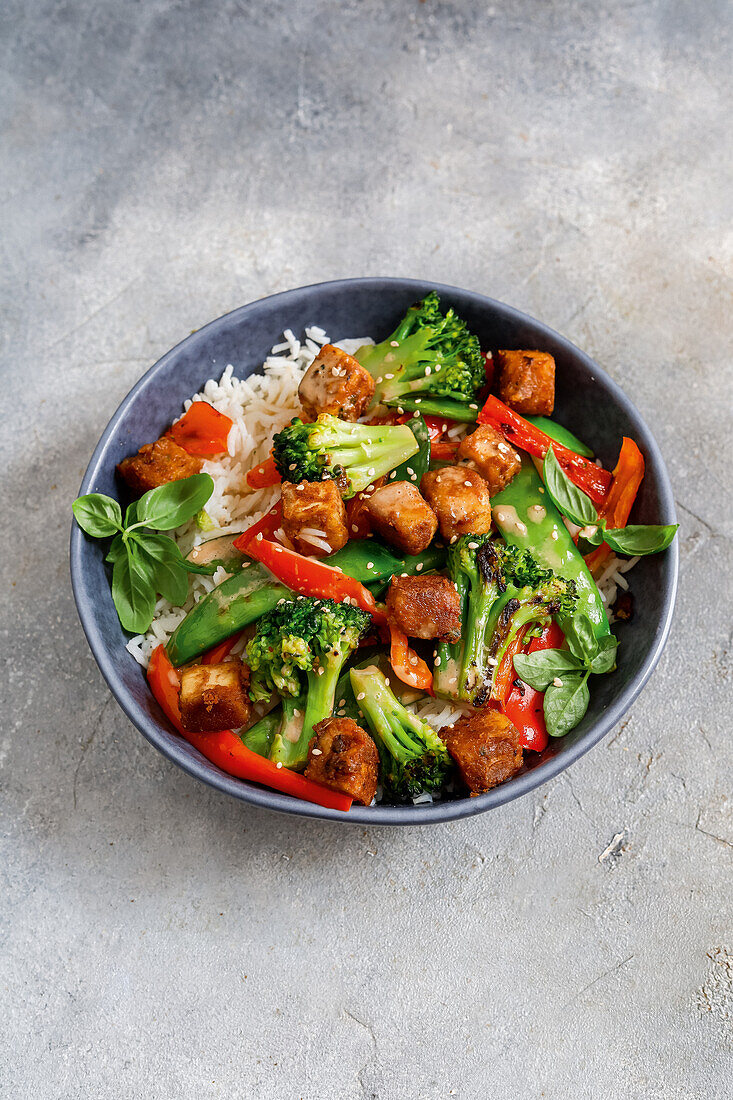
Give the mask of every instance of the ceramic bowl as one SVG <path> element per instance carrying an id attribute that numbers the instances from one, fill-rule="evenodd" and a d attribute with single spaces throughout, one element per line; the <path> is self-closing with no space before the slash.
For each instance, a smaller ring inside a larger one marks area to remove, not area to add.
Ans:
<path id="1" fill-rule="evenodd" d="M 366 278 L 334 281 L 296 289 L 243 306 L 196 331 L 160 359 L 127 395 L 103 432 L 84 477 L 79 494 L 96 491 L 116 496 L 115 463 L 161 434 L 180 411 L 183 400 L 199 390 L 209 377 L 218 377 L 230 362 L 239 378 L 255 373 L 286 327 L 299 334 L 308 325 L 320 325 L 334 339 L 372 335 L 377 341 L 387 336 L 408 306 L 433 288 L 445 305 L 452 305 L 480 339 L 483 348 L 514 347 L 540 348 L 554 354 L 557 366 L 556 419 L 593 445 L 603 464 L 612 469 L 624 434 L 636 440 L 646 459 L 646 474 L 632 514 L 635 522 L 661 524 L 676 522 L 671 484 L 657 444 L 635 406 L 597 364 L 565 338 L 523 313 L 478 293 L 416 280 L 393 278 Z M 348 814 L 322 808 L 226 775 L 208 761 L 172 730 L 148 689 L 143 671 L 125 649 L 126 638 L 113 607 L 103 543 L 87 538 L 74 523 L 71 538 L 71 574 L 78 611 L 92 652 L 115 698 L 138 730 L 162 753 L 194 777 L 242 801 L 281 812 L 362 824 L 397 825 L 430 824 L 482 813 L 529 792 L 557 775 L 600 741 L 622 718 L 646 683 L 665 645 L 673 612 L 678 568 L 677 542 L 664 553 L 641 560 L 630 575 L 636 610 L 632 622 L 618 624 L 619 660 L 616 673 L 594 679 L 589 710 L 581 723 L 566 737 L 552 741 L 543 754 L 528 754 L 525 767 L 516 777 L 481 796 L 414 806 L 354 806 Z"/>

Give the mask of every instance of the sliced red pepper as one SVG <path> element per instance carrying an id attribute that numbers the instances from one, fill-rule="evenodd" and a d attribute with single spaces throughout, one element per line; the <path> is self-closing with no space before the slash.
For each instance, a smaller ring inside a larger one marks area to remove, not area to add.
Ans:
<path id="1" fill-rule="evenodd" d="M 246 552 L 261 563 L 278 579 L 294 591 L 304 595 L 341 602 L 347 601 L 355 604 L 371 615 L 376 623 L 386 622 L 385 614 L 379 609 L 373 596 L 365 586 L 337 569 L 288 549 L 266 539 L 256 537 L 247 543 Z"/>
<path id="2" fill-rule="evenodd" d="M 263 517 L 246 530 L 234 541 L 233 546 L 238 550 L 246 551 L 249 544 L 258 534 L 265 538 L 271 538 L 282 525 L 282 502 L 280 498 Z"/>
<path id="3" fill-rule="evenodd" d="M 178 671 L 170 662 L 164 646 L 160 645 L 153 652 L 148 670 L 148 680 L 153 694 L 174 728 L 207 759 L 228 774 L 275 789 L 305 801 L 346 812 L 351 808 L 351 798 L 322 786 L 293 771 L 282 767 L 250 750 L 230 729 L 209 733 L 193 733 L 184 729 L 181 720 L 179 702 L 180 677 Z"/>
<path id="4" fill-rule="evenodd" d="M 221 663 L 229 654 L 241 637 L 242 632 L 240 631 L 215 646 L 204 654 L 200 659 L 201 663 L 211 665 Z"/>
<path id="5" fill-rule="evenodd" d="M 546 748 L 549 740 L 544 719 L 544 693 L 536 690 L 523 682 L 520 686 L 514 685 L 511 690 L 503 707 L 504 712 L 518 730 L 522 747 L 528 750 L 540 752 Z M 560 627 L 553 621 L 545 627 L 540 636 L 533 639 L 528 648 L 528 652 L 534 652 L 538 650 L 560 648 L 564 640 L 564 636 Z"/>
<path id="6" fill-rule="evenodd" d="M 436 460 L 447 460 L 452 462 L 456 457 L 459 444 L 445 440 L 431 441 L 431 459 Z"/>
<path id="7" fill-rule="evenodd" d="M 490 424 L 503 433 L 509 442 L 541 460 L 551 446 L 560 465 L 571 480 L 589 496 L 598 507 L 602 504 L 611 484 L 611 475 L 608 471 L 556 442 L 538 428 L 531 424 L 493 395 L 489 395 L 478 415 L 479 423 Z"/>
<path id="8" fill-rule="evenodd" d="M 189 453 L 201 457 L 213 457 L 228 451 L 228 438 L 233 422 L 229 417 L 213 408 L 209 403 L 202 401 L 194 401 L 186 413 L 170 429 L 168 434 L 173 438 L 175 442 Z"/>
<path id="9" fill-rule="evenodd" d="M 248 471 L 245 477 L 248 486 L 253 489 L 258 489 L 272 487 L 281 483 L 281 477 L 274 460 L 271 456 L 263 462 Z"/>
<path id="10" fill-rule="evenodd" d="M 607 526 L 612 529 L 622 528 L 627 524 L 634 501 L 644 476 L 645 465 L 643 456 L 635 442 L 624 436 L 617 464 L 612 475 L 613 479 L 607 495 L 599 511 L 599 515 L 607 521 Z M 611 551 L 609 546 L 603 543 L 585 557 L 586 563 L 594 577 L 598 577 Z"/>
<path id="11" fill-rule="evenodd" d="M 410 648 L 407 635 L 397 627 L 390 623 L 390 663 L 397 677 L 405 684 L 433 695 L 432 674 L 427 664 Z"/>
<path id="12" fill-rule="evenodd" d="M 522 648 L 525 631 L 520 631 L 509 644 L 496 671 L 492 688 L 491 697 L 492 701 L 496 702 L 503 708 L 516 675 L 513 665 L 513 658 Z"/>

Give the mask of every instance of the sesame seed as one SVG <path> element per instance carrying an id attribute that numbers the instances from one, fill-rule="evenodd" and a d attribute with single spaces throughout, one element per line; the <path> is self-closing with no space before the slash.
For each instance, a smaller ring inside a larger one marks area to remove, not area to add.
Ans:
<path id="1" fill-rule="evenodd" d="M 412 481 L 416 481 L 417 479 L 417 475 L 413 473 L 412 475 L 411 473 L 411 479 Z"/>
<path id="2" fill-rule="evenodd" d="M 431 368 L 428 364 L 425 369 L 425 375 L 428 376 L 431 374 Z"/>
<path id="3" fill-rule="evenodd" d="M 376 384 L 380 384 L 382 383 L 384 379 L 381 376 L 376 379 Z"/>
<path id="4" fill-rule="evenodd" d="M 371 562 L 367 562 L 367 568 L 371 568 L 370 569 L 374 568 L 374 563 L 370 561 Z"/>
<path id="5" fill-rule="evenodd" d="M 421 403 L 422 399 L 423 398 L 415 398 L 415 403 L 417 404 Z"/>
<path id="6" fill-rule="evenodd" d="M 440 656 L 436 656 L 434 660 L 435 667 L 440 666 L 441 662 L 441 658 Z"/>
<path id="7" fill-rule="evenodd" d="M 364 692 L 360 693 L 356 696 L 357 701 L 362 701 L 365 697 L 365 693 Z"/>
<path id="8" fill-rule="evenodd" d="M 552 681 L 554 686 L 558 687 L 562 687 L 563 685 L 563 680 L 558 677 L 556 677 Z"/>
<path id="9" fill-rule="evenodd" d="M 458 537 L 457 535 L 453 535 L 450 539 L 450 544 L 452 544 L 456 542 Z"/>
<path id="10" fill-rule="evenodd" d="M 472 484 L 471 481 L 467 480 L 465 481 L 464 482 L 464 486 L 467 487 L 471 487 Z"/>
<path id="11" fill-rule="evenodd" d="M 473 550 L 478 549 L 478 543 L 474 542 L 469 542 L 468 544 L 468 548 Z"/>
<path id="12" fill-rule="evenodd" d="M 416 572 L 420 572 L 423 568 L 424 567 L 423 563 L 418 563 L 416 567 Z"/>
<path id="13" fill-rule="evenodd" d="M 339 707 L 345 707 L 346 703 L 346 701 L 345 699 L 341 699 L 338 704 Z"/>
<path id="14" fill-rule="evenodd" d="M 390 342 L 390 346 L 395 347 L 399 347 L 399 343 L 397 340 L 393 340 L 391 341 Z"/>
<path id="15" fill-rule="evenodd" d="M 257 541 L 261 541 L 263 540 L 263 536 L 261 532 L 257 534 Z"/>
<path id="16" fill-rule="evenodd" d="M 295 463 L 291 463 L 288 467 L 289 471 L 292 471 L 296 469 L 296 465 Z"/>
<path id="17" fill-rule="evenodd" d="M 410 664 L 414 666 L 415 665 L 417 665 L 417 660 L 418 660 L 416 656 L 414 656 L 410 658 Z"/>
<path id="18" fill-rule="evenodd" d="M 375 468 L 370 468 L 368 471 L 368 476 L 372 477 L 375 476 L 376 472 Z"/>
<path id="19" fill-rule="evenodd" d="M 551 537 L 553 540 L 557 540 L 559 536 L 557 530 L 553 530 L 551 533 Z"/>
<path id="20" fill-rule="evenodd" d="M 324 673 L 324 668 L 319 666 L 317 670 L 317 674 L 319 675 L 323 675 Z"/>
<path id="21" fill-rule="evenodd" d="M 542 494 L 546 493 L 545 492 L 545 488 L 543 487 L 539 487 L 539 492 Z"/>
<path id="22" fill-rule="evenodd" d="M 414 472 L 414 471 L 411 467 L 407 466 L 406 469 L 409 474 L 413 474 Z"/>
<path id="23" fill-rule="evenodd" d="M 442 433 L 446 433 L 447 431 L 447 423 L 443 423 L 442 426 Z"/>
<path id="24" fill-rule="evenodd" d="M 300 717 L 302 712 L 298 709 L 296 707 L 293 711 L 293 715 L 297 718 Z"/>
<path id="25" fill-rule="evenodd" d="M 352 524 L 351 527 L 352 532 L 357 533 L 359 528 L 357 524 Z"/>
<path id="26" fill-rule="evenodd" d="M 395 377 L 393 373 L 388 373 L 384 375 L 384 379 L 387 380 L 391 380 Z"/>
<path id="27" fill-rule="evenodd" d="M 298 484 L 296 487 L 296 491 L 304 491 L 304 484 Z"/>
<path id="28" fill-rule="evenodd" d="M 280 770 L 283 766 L 282 762 L 278 761 L 276 764 L 276 768 Z"/>
<path id="29" fill-rule="evenodd" d="M 497 659 L 493 657 L 489 657 L 488 659 L 487 657 L 487 664 L 488 664 L 492 666 L 496 666 L 498 663 Z"/>
<path id="30" fill-rule="evenodd" d="M 469 406 L 470 409 L 476 410 L 478 409 L 478 405 L 475 403 L 470 403 Z"/>
<path id="31" fill-rule="evenodd" d="M 318 756 L 322 755 L 322 750 L 315 748 L 311 750 L 311 755 L 314 756 Z"/>

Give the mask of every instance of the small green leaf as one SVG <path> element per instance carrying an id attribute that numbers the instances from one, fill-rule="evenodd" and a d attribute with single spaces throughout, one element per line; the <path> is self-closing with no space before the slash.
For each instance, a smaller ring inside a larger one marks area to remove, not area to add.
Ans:
<path id="1" fill-rule="evenodd" d="M 136 543 L 131 541 L 126 544 L 126 553 L 117 557 L 114 563 L 112 582 L 112 597 L 123 628 L 135 634 L 142 634 L 147 631 L 152 621 L 155 605 L 155 591 L 151 570 L 140 554 Z"/>
<path id="2" fill-rule="evenodd" d="M 137 502 L 136 521 L 160 531 L 170 530 L 184 523 L 200 511 L 213 492 L 214 484 L 209 474 L 201 473 L 187 478 L 167 483 L 145 493 Z"/>
<path id="3" fill-rule="evenodd" d="M 106 495 L 97 493 L 91 493 L 76 499 L 71 506 L 77 523 L 88 535 L 97 538 L 109 537 L 122 530 L 122 517 L 120 505 L 112 498 Z"/>
<path id="4" fill-rule="evenodd" d="M 599 517 L 596 509 L 589 497 L 578 488 L 565 473 L 556 459 L 553 448 L 551 446 L 545 456 L 543 464 L 543 479 L 548 494 L 561 513 L 573 522 L 583 527 L 598 523 Z"/>
<path id="5" fill-rule="evenodd" d="M 115 537 L 109 547 L 105 560 L 110 563 L 114 563 L 120 556 L 126 555 L 127 551 L 125 542 L 122 534 L 115 535 Z"/>
<path id="6" fill-rule="evenodd" d="M 167 535 L 150 531 L 131 534 L 137 545 L 138 552 L 146 562 L 151 573 L 155 590 L 175 606 L 181 606 L 186 600 L 188 593 L 188 576 L 180 549 L 174 541 Z"/>
<path id="7" fill-rule="evenodd" d="M 611 548 L 619 553 L 635 556 L 643 556 L 659 552 L 667 548 L 673 540 L 679 525 L 630 525 L 619 529 L 605 530 L 604 540 Z"/>
<path id="8" fill-rule="evenodd" d="M 582 670 L 584 664 L 568 650 L 554 649 L 547 649 L 525 654 L 517 654 L 514 658 L 514 668 L 522 680 L 538 691 L 544 691 L 553 680 L 566 672 Z"/>
<path id="9" fill-rule="evenodd" d="M 549 685 L 545 693 L 544 704 L 544 714 L 548 734 L 553 737 L 560 737 L 565 735 L 579 723 L 585 714 L 589 704 L 590 696 L 587 684 L 587 673 L 570 672 L 564 675 L 562 686 Z"/>
<path id="10" fill-rule="evenodd" d="M 570 650 L 581 662 L 584 667 L 593 659 L 598 651 L 598 644 L 590 618 L 583 612 L 577 612 L 563 626 L 566 640 Z"/>
<path id="11" fill-rule="evenodd" d="M 611 634 L 600 639 L 598 646 L 598 653 L 593 658 L 588 666 L 589 670 L 594 674 L 604 674 L 611 671 L 615 666 L 617 647 L 617 639 Z"/>

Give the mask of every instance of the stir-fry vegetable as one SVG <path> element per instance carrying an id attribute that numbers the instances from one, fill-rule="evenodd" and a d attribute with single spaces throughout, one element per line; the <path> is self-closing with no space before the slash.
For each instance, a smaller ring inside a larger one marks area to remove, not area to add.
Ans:
<path id="1" fill-rule="evenodd" d="M 162 644 L 154 650 L 148 669 L 148 680 L 153 694 L 171 724 L 177 732 L 211 762 L 232 776 L 267 786 L 302 800 L 346 812 L 351 808 L 352 799 L 265 759 L 246 745 L 230 730 L 201 734 L 189 732 L 182 725 L 178 697 L 180 682 L 178 671 L 170 662 Z"/>
<path id="2" fill-rule="evenodd" d="M 194 401 L 184 415 L 170 428 L 169 433 L 174 440 L 190 454 L 201 457 L 214 457 L 227 451 L 229 434 L 233 425 L 233 420 L 204 401 Z"/>

